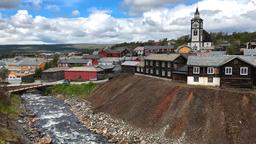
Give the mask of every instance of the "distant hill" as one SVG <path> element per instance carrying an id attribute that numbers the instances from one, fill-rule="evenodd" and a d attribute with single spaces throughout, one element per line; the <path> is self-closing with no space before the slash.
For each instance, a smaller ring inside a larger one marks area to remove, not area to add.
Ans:
<path id="1" fill-rule="evenodd" d="M 11 54 L 20 53 L 29 53 L 46 52 L 63 52 L 80 51 L 91 51 L 97 49 L 104 48 L 112 45 L 106 44 L 58 44 L 54 45 L 0 45 L 0 54 L 8 54 L 13 53 Z"/>

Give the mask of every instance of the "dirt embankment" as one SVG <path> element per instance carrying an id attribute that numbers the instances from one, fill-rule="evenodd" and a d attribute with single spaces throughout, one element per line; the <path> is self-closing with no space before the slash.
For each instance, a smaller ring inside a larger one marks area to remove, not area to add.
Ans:
<path id="1" fill-rule="evenodd" d="M 122 75 L 98 87 L 96 90 L 88 99 L 93 105 L 97 111 L 109 113 L 115 117 L 123 119 L 131 124 L 144 129 L 157 131 L 163 128 L 167 128 L 165 132 L 165 136 L 172 139 L 178 139 L 187 143 L 205 144 L 206 143 L 212 144 L 219 143 L 224 143 L 247 144 L 256 143 L 256 94 L 250 93 L 239 93 L 222 90 L 184 86 L 178 85 L 173 82 L 138 76 Z"/>

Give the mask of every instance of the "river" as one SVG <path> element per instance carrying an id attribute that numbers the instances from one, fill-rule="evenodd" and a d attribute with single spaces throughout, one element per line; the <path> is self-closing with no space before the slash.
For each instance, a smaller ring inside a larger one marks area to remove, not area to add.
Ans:
<path id="1" fill-rule="evenodd" d="M 91 133 L 87 128 L 83 126 L 75 116 L 70 110 L 69 108 L 63 101 L 51 96 L 44 96 L 37 94 L 26 93 L 21 96 L 25 101 L 25 105 L 28 110 L 32 111 L 36 115 L 39 120 L 36 122 L 36 126 L 39 130 L 41 132 L 47 135 L 50 135 L 52 139 L 54 144 L 104 144 L 108 141 L 102 136 L 95 134 Z"/>

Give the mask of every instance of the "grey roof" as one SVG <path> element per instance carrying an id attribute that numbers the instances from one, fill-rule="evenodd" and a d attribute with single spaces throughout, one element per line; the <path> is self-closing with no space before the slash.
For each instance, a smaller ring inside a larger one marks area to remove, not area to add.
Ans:
<path id="1" fill-rule="evenodd" d="M 247 56 L 256 56 L 256 49 L 244 49 L 244 55 Z"/>
<path id="2" fill-rule="evenodd" d="M 100 65 L 102 64 L 98 65 L 98 67 L 104 70 L 111 69 L 112 69 L 116 66 L 114 65 Z"/>
<path id="3" fill-rule="evenodd" d="M 56 68 L 51 68 L 44 71 L 42 72 L 50 72 L 48 73 L 52 72 L 55 72 L 64 71 L 68 69 L 68 67 L 54 67 Z"/>
<path id="4" fill-rule="evenodd" d="M 86 59 L 100 59 L 100 56 L 98 55 L 84 55 L 83 58 Z"/>
<path id="5" fill-rule="evenodd" d="M 106 52 L 113 53 L 120 53 L 124 51 L 125 50 L 130 50 L 126 47 L 118 47 L 114 48 L 110 48 L 104 49 Z"/>
<path id="6" fill-rule="evenodd" d="M 116 65 L 112 71 L 115 72 L 121 71 L 122 69 L 123 68 L 119 65 Z"/>
<path id="7" fill-rule="evenodd" d="M 223 65 L 237 58 L 253 66 L 256 66 L 256 57 L 254 56 L 245 56 L 235 55 L 232 55 L 228 56 L 221 56 L 217 57 L 211 56 L 206 57 L 202 56 L 189 56 L 188 59 L 187 65 L 190 66 L 209 66 L 218 67 Z"/>
<path id="8" fill-rule="evenodd" d="M 209 56 L 222 56 L 226 55 L 226 51 L 211 51 L 209 54 Z"/>
<path id="9" fill-rule="evenodd" d="M 0 61 L 0 66 L 6 66 L 6 63 L 4 61 Z"/>
<path id="10" fill-rule="evenodd" d="M 146 57 L 145 56 L 145 60 L 152 60 L 167 61 L 173 61 L 179 57 L 180 56 L 182 55 L 179 54 L 152 54 L 150 55 Z"/>
<path id="11" fill-rule="evenodd" d="M 170 46 L 144 46 L 144 49 L 147 50 L 161 49 L 172 49 L 176 48 L 172 45 Z"/>
<path id="12" fill-rule="evenodd" d="M 28 66 L 26 65 L 32 66 L 39 65 L 45 61 L 42 61 L 42 59 L 29 58 L 25 58 L 23 59 L 22 59 L 19 65 L 24 66 Z"/>
<path id="13" fill-rule="evenodd" d="M 72 58 L 70 59 L 63 59 L 59 60 L 59 63 L 70 64 L 86 64 L 90 61 L 86 59 L 82 59 Z"/>
<path id="14" fill-rule="evenodd" d="M 202 56 L 189 56 L 188 59 L 187 65 L 190 66 L 211 66 L 215 67 L 216 65 L 216 67 L 220 66 L 224 63 L 226 63 L 226 61 L 230 61 L 229 60 L 233 58 L 229 56 L 214 57 L 216 56 L 206 56 L 208 57 Z"/>

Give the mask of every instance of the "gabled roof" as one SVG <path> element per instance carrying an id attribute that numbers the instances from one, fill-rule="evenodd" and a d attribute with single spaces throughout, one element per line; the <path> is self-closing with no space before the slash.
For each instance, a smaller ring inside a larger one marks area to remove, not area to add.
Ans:
<path id="1" fill-rule="evenodd" d="M 218 67 L 223 65 L 237 58 L 255 67 L 256 65 L 256 57 L 254 56 L 245 56 L 235 55 L 231 55 L 229 56 L 210 56 L 206 57 L 202 56 L 189 56 L 187 64 L 189 66 L 209 66 Z"/>
<path id="2" fill-rule="evenodd" d="M 209 54 L 209 56 L 223 56 L 227 54 L 227 52 L 225 51 L 211 51 Z"/>
<path id="3" fill-rule="evenodd" d="M 145 60 L 152 60 L 167 61 L 173 61 L 179 57 L 180 56 L 182 55 L 179 54 L 152 54 L 150 55 L 146 57 L 145 56 Z"/>
<path id="4" fill-rule="evenodd" d="M 59 63 L 70 64 L 86 64 L 90 61 L 86 59 L 70 58 L 72 59 L 61 59 L 60 58 Z"/>
<path id="5" fill-rule="evenodd" d="M 98 67 L 104 70 L 113 69 L 115 68 L 115 65 L 110 64 L 112 65 L 104 65 L 100 64 L 99 66 L 98 64 Z"/>
<path id="6" fill-rule="evenodd" d="M 135 66 L 139 64 L 141 62 L 137 61 L 126 61 L 120 65 L 125 66 Z"/>
<path id="7" fill-rule="evenodd" d="M 170 46 L 145 46 L 144 49 L 147 50 L 161 49 L 172 49 L 176 48 L 172 45 Z"/>
<path id="8" fill-rule="evenodd" d="M 85 55 L 84 54 L 83 59 L 100 59 L 100 55 Z"/>
<path id="9" fill-rule="evenodd" d="M 57 72 L 64 71 L 70 68 L 64 67 L 54 67 L 56 68 L 51 68 L 44 71 L 42 72 L 50 72 L 48 73 L 53 72 Z"/>
<path id="10" fill-rule="evenodd" d="M 187 65 L 190 66 L 209 66 L 218 67 L 220 66 L 227 61 L 233 58 L 229 56 L 222 56 L 218 57 L 214 56 L 189 56 L 188 59 Z"/>
<path id="11" fill-rule="evenodd" d="M 69 71 L 82 72 L 97 72 L 97 69 L 94 67 L 89 66 L 85 67 L 73 67 L 69 69 L 68 69 L 64 71 Z"/>

